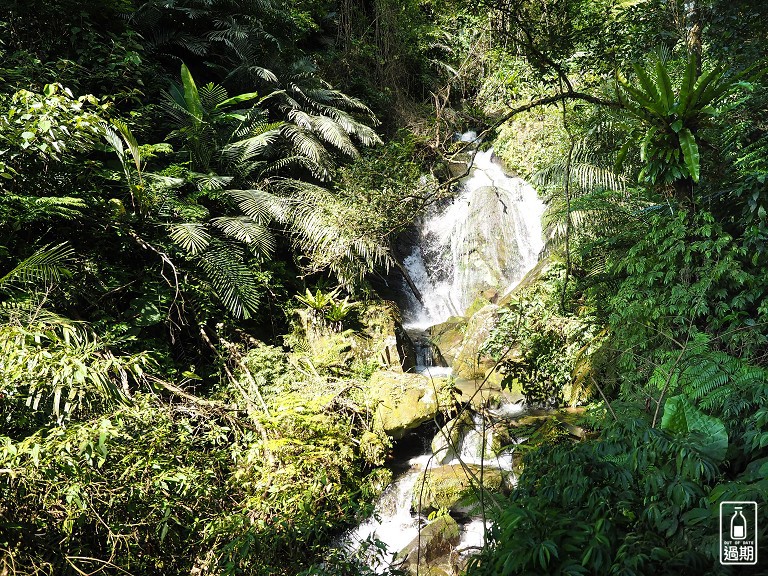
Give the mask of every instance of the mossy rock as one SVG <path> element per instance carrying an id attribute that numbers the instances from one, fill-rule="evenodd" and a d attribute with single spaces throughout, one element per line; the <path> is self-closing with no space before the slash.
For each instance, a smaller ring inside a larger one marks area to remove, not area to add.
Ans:
<path id="1" fill-rule="evenodd" d="M 388 371 L 378 371 L 373 374 L 367 386 L 367 394 L 374 411 L 374 428 L 382 430 L 393 439 L 400 439 L 409 431 L 436 417 L 443 407 L 449 406 L 449 392 L 450 388 L 446 379 L 431 379 L 419 374 L 403 373 Z"/>
<path id="2" fill-rule="evenodd" d="M 484 296 L 486 295 L 481 295 L 473 301 L 465 313 L 465 317 L 470 318 L 480 310 L 486 306 L 492 303 L 491 299 Z M 497 291 L 490 289 L 483 292 L 483 294 L 497 294 Z"/>
<path id="3" fill-rule="evenodd" d="M 476 312 L 468 321 L 463 341 L 452 365 L 455 374 L 459 377 L 467 379 L 484 379 L 485 375 L 495 364 L 492 359 L 481 354 L 482 347 L 488 339 L 498 320 L 498 305 L 488 304 Z"/>
<path id="4" fill-rule="evenodd" d="M 477 485 L 482 473 L 484 491 L 491 493 L 500 493 L 504 486 L 504 473 L 500 469 L 470 464 L 465 465 L 457 464 L 452 464 L 431 469 L 425 472 L 416 483 L 413 491 L 412 504 L 413 509 L 425 513 L 435 510 L 443 509 L 462 514 L 472 513 L 479 505 L 479 492 Z"/>
<path id="5" fill-rule="evenodd" d="M 451 551 L 460 541 L 460 529 L 458 523 L 449 515 L 441 515 L 421 529 L 420 534 L 398 553 L 395 559 L 395 563 L 413 573 L 418 569 L 418 574 L 432 574 L 436 576 L 445 572 L 440 565 L 445 560 L 449 560 Z"/>
<path id="6" fill-rule="evenodd" d="M 396 304 L 388 301 L 367 303 L 358 314 L 359 320 L 362 327 L 355 337 L 354 351 L 357 358 L 368 360 L 377 360 L 380 367 L 387 370 L 399 372 L 409 370 L 415 367 L 415 348 L 410 338 L 403 328 L 400 312 Z"/>
<path id="7" fill-rule="evenodd" d="M 461 349 L 464 339 L 467 323 L 466 319 L 462 317 L 451 317 L 443 323 L 431 327 L 429 330 L 430 339 L 440 359 L 449 366 L 453 366 L 455 360 Z"/>

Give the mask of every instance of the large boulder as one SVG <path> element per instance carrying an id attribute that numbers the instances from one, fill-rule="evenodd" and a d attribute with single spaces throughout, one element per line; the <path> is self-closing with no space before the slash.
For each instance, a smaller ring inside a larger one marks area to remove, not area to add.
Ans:
<path id="1" fill-rule="evenodd" d="M 453 369 L 454 374 L 462 379 L 483 381 L 494 366 L 494 361 L 481 353 L 484 344 L 497 324 L 498 316 L 498 306 L 481 297 L 468 309 L 471 313 L 468 318 L 458 317 L 451 317 L 446 321 L 430 328 L 430 337 L 440 359 Z"/>
<path id="2" fill-rule="evenodd" d="M 470 514 L 478 507 L 480 498 L 480 478 L 486 496 L 502 491 L 504 487 L 504 474 L 501 469 L 469 464 L 451 464 L 427 470 L 416 483 L 413 491 L 412 504 L 413 509 L 422 513 L 443 509 L 462 514 Z"/>
<path id="3" fill-rule="evenodd" d="M 441 464 L 445 464 L 457 457 L 460 452 L 462 439 L 474 426 L 472 414 L 469 410 L 464 410 L 458 417 L 453 419 L 448 422 L 438 430 L 431 443 L 431 449 L 436 461 Z"/>
<path id="4" fill-rule="evenodd" d="M 484 379 L 488 371 L 494 367 L 494 360 L 482 354 L 483 346 L 496 326 L 498 319 L 498 305 L 488 304 L 481 308 L 468 320 L 463 340 L 452 366 L 455 374 L 461 378 L 472 379 Z"/>
<path id="5" fill-rule="evenodd" d="M 426 525 L 410 543 L 398 553 L 395 559 L 395 564 L 411 573 L 428 574 L 434 576 L 451 573 L 450 564 L 450 553 L 459 542 L 460 538 L 460 528 L 456 521 L 449 515 L 442 515 Z"/>
<path id="6" fill-rule="evenodd" d="M 374 410 L 374 428 L 382 430 L 394 439 L 400 439 L 409 431 L 434 418 L 444 409 L 449 406 L 449 385 L 447 379 L 431 379 L 419 374 L 385 371 L 378 371 L 372 375 L 367 387 L 369 400 Z"/>

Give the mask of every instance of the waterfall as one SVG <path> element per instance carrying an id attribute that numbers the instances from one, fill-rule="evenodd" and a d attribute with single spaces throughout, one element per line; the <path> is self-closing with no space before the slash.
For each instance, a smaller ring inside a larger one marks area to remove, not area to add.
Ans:
<path id="1" fill-rule="evenodd" d="M 414 343 L 417 362 L 416 371 L 432 379 L 451 375 L 451 368 L 438 365 L 439 359 L 427 329 L 454 316 L 463 316 L 476 297 L 489 289 L 502 296 L 511 291 L 534 265 L 543 246 L 541 220 L 545 208 L 535 190 L 522 179 L 507 175 L 490 150 L 476 152 L 469 175 L 463 180 L 459 195 L 450 203 L 434 207 L 422 220 L 417 244 L 403 263 L 411 279 L 421 293 L 425 304 L 419 303 L 408 288 L 403 289 L 413 300 L 404 312 L 409 335 Z M 520 404 L 507 402 L 501 394 L 501 406 L 481 413 L 468 412 L 472 416 L 461 425 L 458 418 L 444 425 L 437 435 L 455 440 L 452 449 L 433 452 L 429 446 L 421 456 L 407 460 L 407 470 L 398 476 L 377 501 L 373 517 L 351 530 L 341 538 L 339 545 L 350 553 L 367 551 L 366 562 L 379 573 L 384 572 L 397 553 L 412 542 L 429 519 L 416 513 L 412 508 L 413 491 L 420 477 L 437 467 L 469 464 L 505 472 L 507 486 L 513 484 L 513 447 L 505 447 L 493 452 L 494 425 L 520 416 L 523 408 Z M 452 551 L 464 559 L 484 543 L 487 524 L 482 518 L 460 517 L 460 540 Z M 376 540 L 386 545 L 387 554 L 376 553 L 377 547 L 366 548 L 365 541 Z M 467 143 L 474 140 L 474 133 L 467 133 L 460 138 Z"/>
<path id="2" fill-rule="evenodd" d="M 462 316 L 475 298 L 487 290 L 493 290 L 502 296 L 510 291 L 535 264 L 543 246 L 541 220 L 545 206 L 538 196 L 536 190 L 523 179 L 507 175 L 494 155 L 493 149 L 476 152 L 470 172 L 462 184 L 460 193 L 450 204 L 436 207 L 425 216 L 419 229 L 419 242 L 404 260 L 404 265 L 423 298 L 424 307 L 414 300 L 405 312 L 409 327 L 422 329 L 442 322 L 451 316 Z M 469 133 L 461 138 L 466 141 L 471 138 Z"/>

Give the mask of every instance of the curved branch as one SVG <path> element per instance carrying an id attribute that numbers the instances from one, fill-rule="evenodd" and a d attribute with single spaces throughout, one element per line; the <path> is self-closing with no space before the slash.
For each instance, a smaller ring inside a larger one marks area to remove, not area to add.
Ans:
<path id="1" fill-rule="evenodd" d="M 533 100 L 525 104 L 511 109 L 499 120 L 493 126 L 493 128 L 497 127 L 521 112 L 527 111 L 537 107 L 548 105 L 567 100 L 581 100 L 593 104 L 606 106 L 618 109 L 621 105 L 618 101 L 608 100 L 586 93 L 573 90 L 567 90 L 557 94 Z"/>

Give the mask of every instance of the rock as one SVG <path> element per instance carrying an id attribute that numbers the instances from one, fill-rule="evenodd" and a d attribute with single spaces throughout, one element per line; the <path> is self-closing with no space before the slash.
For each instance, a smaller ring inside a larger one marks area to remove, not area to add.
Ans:
<path id="1" fill-rule="evenodd" d="M 446 379 L 430 379 L 422 375 L 389 371 L 378 371 L 373 374 L 367 386 L 368 396 L 374 409 L 374 428 L 381 429 L 394 439 L 400 439 L 409 431 L 436 417 L 441 409 L 448 406 L 449 385 Z"/>
<path id="2" fill-rule="evenodd" d="M 436 434 L 431 443 L 432 452 L 438 464 L 446 465 L 460 454 L 467 461 L 476 463 L 482 461 L 486 466 L 499 465 L 498 458 L 503 455 L 505 461 L 509 458 L 508 453 L 512 445 L 516 443 L 516 439 L 511 432 L 508 424 L 503 420 L 487 420 L 484 427 L 476 422 L 476 413 L 466 409 L 461 415 L 445 424 Z M 485 433 L 485 439 L 481 436 Z"/>
<path id="3" fill-rule="evenodd" d="M 479 310 L 468 320 L 463 340 L 459 350 L 452 365 L 455 374 L 460 378 L 484 380 L 486 374 L 495 364 L 491 358 L 481 355 L 481 349 L 495 327 L 498 319 L 498 305 L 488 304 Z"/>
<path id="4" fill-rule="evenodd" d="M 446 322 L 434 326 L 430 328 L 431 339 L 437 350 L 441 359 L 449 366 L 453 368 L 454 374 L 460 378 L 484 381 L 486 374 L 490 374 L 495 364 L 493 360 L 486 356 L 480 356 L 480 351 L 496 325 L 498 306 L 489 303 L 483 298 L 478 298 L 470 309 L 481 306 L 468 320 L 461 317 L 451 317 Z"/>
<path id="5" fill-rule="evenodd" d="M 413 573 L 424 574 L 436 576 L 443 574 L 450 574 L 450 553 L 460 540 L 460 529 L 458 524 L 450 515 L 441 515 L 421 529 L 420 534 L 398 553 L 394 562 Z M 447 564 L 446 570 L 440 565 Z"/>
<path id="6" fill-rule="evenodd" d="M 402 326 L 399 309 L 395 303 L 386 301 L 378 301 L 358 305 L 355 325 L 350 318 L 345 325 L 332 323 L 325 320 L 321 313 L 308 309 L 298 309 L 295 315 L 292 334 L 286 338 L 286 343 L 294 348 L 301 350 L 301 355 L 307 357 L 320 373 L 341 373 L 350 368 L 355 361 L 368 362 L 372 359 L 377 360 L 380 367 L 387 370 L 401 372 L 412 369 L 415 365 L 415 348 Z"/>
<path id="7" fill-rule="evenodd" d="M 545 279 L 553 270 L 556 266 L 563 266 L 554 261 L 550 256 L 539 261 L 534 268 L 530 270 L 516 286 L 510 292 L 503 295 L 497 303 L 501 306 L 506 306 L 515 302 L 519 299 L 520 293 L 543 283 Z"/>
<path id="8" fill-rule="evenodd" d="M 392 302 L 383 301 L 366 305 L 359 315 L 360 321 L 364 328 L 359 335 L 355 337 L 355 356 L 365 360 L 375 358 L 383 369 L 398 372 L 406 371 L 415 367 L 415 349 L 412 341 L 402 327 L 400 313 L 396 304 Z"/>
<path id="9" fill-rule="evenodd" d="M 457 452 L 460 448 L 461 440 L 468 430 L 472 429 L 474 425 L 472 414 L 469 410 L 464 410 L 458 417 L 447 422 L 436 434 L 432 441 L 431 446 L 432 451 L 438 463 L 445 464 L 457 456 Z"/>
<path id="10" fill-rule="evenodd" d="M 484 489 L 488 492 L 500 492 L 503 487 L 503 472 L 497 468 L 485 467 L 481 470 L 481 466 L 470 464 L 465 465 L 453 464 L 430 469 L 417 481 L 413 491 L 412 504 L 413 509 L 422 513 L 442 509 L 463 514 L 469 513 L 478 506 L 479 496 L 478 483 L 482 474 Z"/>
<path id="11" fill-rule="evenodd" d="M 461 317 L 451 317 L 443 323 L 430 327 L 429 332 L 430 338 L 439 359 L 449 366 L 453 366 L 462 346 L 467 323 L 466 319 Z"/>

